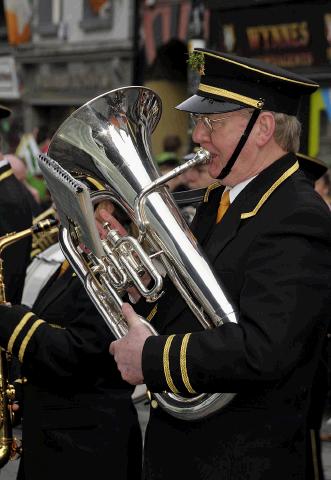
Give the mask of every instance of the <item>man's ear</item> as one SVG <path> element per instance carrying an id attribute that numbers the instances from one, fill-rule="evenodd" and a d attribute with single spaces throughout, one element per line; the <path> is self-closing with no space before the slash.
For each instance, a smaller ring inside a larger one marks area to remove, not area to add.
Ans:
<path id="1" fill-rule="evenodd" d="M 257 123 L 257 131 L 256 140 L 259 146 L 265 145 L 270 139 L 273 135 L 275 130 L 275 119 L 272 113 L 263 111 L 259 115 Z"/>

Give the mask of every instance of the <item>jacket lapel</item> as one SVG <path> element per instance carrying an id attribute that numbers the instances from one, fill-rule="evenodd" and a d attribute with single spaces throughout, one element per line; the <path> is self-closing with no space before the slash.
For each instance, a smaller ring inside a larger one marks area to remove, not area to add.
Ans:
<path id="1" fill-rule="evenodd" d="M 216 220 L 216 216 L 219 203 L 224 187 L 220 185 L 215 183 L 208 188 L 205 195 L 203 203 L 199 207 L 198 209 L 192 225 L 192 230 L 199 244 L 203 245 L 204 240 L 205 240 L 210 232 L 213 228 Z"/>
<path id="2" fill-rule="evenodd" d="M 296 157 L 292 154 L 287 154 L 262 172 L 245 187 L 239 194 L 229 208 L 220 223 L 216 224 L 216 216 L 222 189 L 217 188 L 210 193 L 208 201 L 200 207 L 195 223 L 195 234 L 198 241 L 203 247 L 210 264 L 213 264 L 216 258 L 230 241 L 235 237 L 239 228 L 244 221 L 258 214 L 260 210 L 273 192 L 284 181 L 294 173 L 299 167 Z M 170 324 L 187 306 L 181 296 L 170 306 L 167 317 L 168 321 L 165 323 Z"/>
<path id="3" fill-rule="evenodd" d="M 262 172 L 245 187 L 236 198 L 220 223 L 214 227 L 205 245 L 206 254 L 212 264 L 225 247 L 235 236 L 242 223 L 259 214 L 264 205 L 275 190 L 300 167 L 294 154 L 287 154 Z"/>
<path id="4" fill-rule="evenodd" d="M 214 223 L 209 236 L 205 239 L 204 248 L 205 252 L 211 263 L 212 263 L 214 259 L 235 236 L 240 224 L 240 217 L 245 198 L 244 191 L 239 199 L 238 196 L 230 206 L 223 218 L 219 224 Z"/>

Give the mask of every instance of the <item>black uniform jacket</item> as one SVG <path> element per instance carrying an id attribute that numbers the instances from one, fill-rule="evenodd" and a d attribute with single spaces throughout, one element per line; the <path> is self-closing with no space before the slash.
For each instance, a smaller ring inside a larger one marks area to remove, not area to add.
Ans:
<path id="1" fill-rule="evenodd" d="M 149 317 L 153 325 L 162 335 L 148 338 L 143 349 L 143 370 L 145 383 L 152 392 L 171 391 L 174 387 L 182 394 L 188 394 L 188 387 L 197 392 L 236 392 L 235 398 L 216 414 L 198 421 L 177 420 L 159 407 L 151 410 L 145 445 L 145 478 L 166 480 L 176 478 L 219 480 L 256 480 L 303 479 L 305 475 L 305 424 L 311 385 L 331 311 L 331 216 L 327 207 L 298 168 L 296 158 L 288 153 L 252 180 L 233 202 L 220 223 L 216 225 L 215 221 L 222 188 L 211 188 L 194 221 L 193 230 L 238 312 L 238 323 L 227 323 L 217 328 L 198 332 L 201 328 L 173 286 L 169 285 Z M 169 345 L 169 334 L 176 334 Z"/>
<path id="2" fill-rule="evenodd" d="M 32 224 L 32 214 L 28 198 L 28 191 L 24 185 L 15 177 L 9 163 L 0 167 L 0 237 L 6 234 L 23 230 L 29 228 Z M 30 259 L 31 245 L 31 237 L 27 237 L 5 248 L 3 253 L 4 277 L 4 281 L 6 289 L 6 299 L 13 303 L 20 303 L 24 284 L 25 272 Z"/>
<path id="3" fill-rule="evenodd" d="M 122 480 L 135 480 L 140 478 L 141 464 L 141 433 L 135 409 L 131 400 L 132 387 L 122 380 L 112 357 L 109 353 L 109 345 L 113 338 L 106 324 L 96 310 L 77 277 L 70 268 L 61 276 L 57 278 L 58 272 L 48 282 L 38 297 L 31 313 L 29 308 L 22 306 L 14 306 L 1 314 L 0 343 L 20 359 L 27 382 L 23 387 L 23 456 L 20 467 L 20 479 L 33 480 L 85 479 L 110 477 Z"/>

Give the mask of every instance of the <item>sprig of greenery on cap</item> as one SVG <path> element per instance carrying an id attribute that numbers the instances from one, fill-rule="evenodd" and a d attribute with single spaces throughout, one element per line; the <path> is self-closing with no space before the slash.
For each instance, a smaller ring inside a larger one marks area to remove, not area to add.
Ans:
<path id="1" fill-rule="evenodd" d="M 189 57 L 187 61 L 189 65 L 192 70 L 197 72 L 201 75 L 205 74 L 204 70 L 205 62 L 204 53 L 199 51 L 194 51 L 189 54 Z"/>

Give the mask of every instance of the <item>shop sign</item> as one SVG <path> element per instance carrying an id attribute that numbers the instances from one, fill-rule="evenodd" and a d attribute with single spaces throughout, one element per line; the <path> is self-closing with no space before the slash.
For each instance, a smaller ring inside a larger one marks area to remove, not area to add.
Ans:
<path id="1" fill-rule="evenodd" d="M 127 75 L 128 71 L 119 58 L 114 58 L 108 61 L 98 62 L 74 62 L 66 64 L 49 63 L 39 64 L 33 75 L 30 74 L 30 87 L 33 91 L 35 96 L 49 94 L 63 95 L 86 96 L 93 95 L 110 90 L 128 82 Z"/>
<path id="2" fill-rule="evenodd" d="M 212 48 L 226 52 L 256 58 L 288 68 L 316 66 L 331 62 L 331 2 L 315 1 L 314 4 L 301 3 L 277 5 L 269 5 L 239 9 L 211 12 L 211 42 Z"/>

